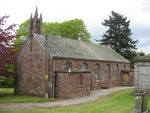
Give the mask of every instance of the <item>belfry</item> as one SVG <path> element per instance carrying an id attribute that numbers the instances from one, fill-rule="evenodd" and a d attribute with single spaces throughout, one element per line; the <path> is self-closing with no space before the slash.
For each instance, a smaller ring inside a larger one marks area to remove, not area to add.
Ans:
<path id="1" fill-rule="evenodd" d="M 36 7 L 35 13 L 33 18 L 31 13 L 30 21 L 29 32 L 29 36 L 32 36 L 35 32 L 37 34 L 41 34 L 41 25 L 42 19 L 42 15 L 41 13 L 39 19 L 38 17 L 38 8 Z"/>

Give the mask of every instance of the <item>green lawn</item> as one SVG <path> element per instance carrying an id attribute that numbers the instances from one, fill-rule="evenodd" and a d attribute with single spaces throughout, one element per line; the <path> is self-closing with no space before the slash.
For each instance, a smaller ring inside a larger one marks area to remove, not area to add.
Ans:
<path id="1" fill-rule="evenodd" d="M 27 96 L 25 96 L 13 95 L 14 89 L 12 88 L 0 88 L 0 103 L 4 103 L 17 102 L 41 102 L 52 101 L 52 99 L 47 99 L 39 97 Z"/>
<path id="2" fill-rule="evenodd" d="M 131 88 L 130 90 L 126 90 L 115 92 L 109 95 L 99 99 L 83 104 L 73 106 L 63 107 L 53 108 L 45 109 L 41 108 L 43 109 L 36 111 L 4 111 L 0 112 L 1 113 L 133 113 L 134 105 L 134 96 L 131 96 L 131 94 L 133 91 Z"/>

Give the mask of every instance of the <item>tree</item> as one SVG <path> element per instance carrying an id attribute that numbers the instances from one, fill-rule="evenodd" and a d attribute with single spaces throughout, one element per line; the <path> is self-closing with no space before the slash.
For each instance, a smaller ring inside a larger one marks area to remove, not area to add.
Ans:
<path id="1" fill-rule="evenodd" d="M 137 52 L 137 56 L 145 56 L 145 54 L 142 50 L 141 52 Z"/>
<path id="2" fill-rule="evenodd" d="M 132 62 L 134 58 L 136 55 L 133 51 L 137 49 L 136 46 L 137 40 L 135 41 L 130 37 L 132 34 L 130 27 L 129 29 L 130 21 L 126 19 L 128 18 L 122 15 L 113 11 L 112 10 L 111 15 L 108 20 L 103 20 L 105 21 L 101 23 L 106 27 L 108 27 L 108 29 L 103 35 L 103 39 L 100 40 L 101 44 L 104 45 L 110 46 L 110 47 L 116 51 L 121 55 L 124 56 L 124 57 Z"/>
<path id="3" fill-rule="evenodd" d="M 79 37 L 81 37 L 81 40 L 86 42 L 90 42 L 90 32 L 89 34 L 86 28 L 86 25 L 84 23 L 81 19 L 73 19 L 75 20 L 66 21 L 62 23 L 61 22 L 60 31 L 62 37 L 65 37 L 73 39 L 78 40 Z"/>
<path id="4" fill-rule="evenodd" d="M 0 17 L 0 75 L 3 76 L 7 76 L 13 73 L 13 67 L 15 66 L 13 66 L 15 62 L 15 57 L 16 53 L 17 52 L 13 51 L 13 47 L 14 45 L 12 41 L 16 38 L 16 35 L 13 34 L 15 34 L 14 31 L 15 24 L 8 26 L 6 26 L 6 19 L 10 16 L 2 16 L 4 17 Z"/>
<path id="5" fill-rule="evenodd" d="M 42 25 L 42 31 L 44 34 L 56 36 L 61 36 L 60 31 L 60 23 L 51 23 L 45 22 L 47 23 L 43 22 Z"/>
<path id="6" fill-rule="evenodd" d="M 43 22 L 42 25 L 42 33 L 45 34 L 55 36 L 59 36 L 73 39 L 77 40 L 79 36 L 80 38 L 81 36 L 81 40 L 83 41 L 90 42 L 90 33 L 88 33 L 86 26 L 82 20 L 80 19 L 73 19 L 75 20 L 71 20 L 60 23 L 53 23 Z M 20 36 L 26 36 L 27 38 L 28 34 L 29 20 L 26 20 L 26 21 L 22 23 L 19 27 L 20 28 L 16 30 L 16 34 Z"/>

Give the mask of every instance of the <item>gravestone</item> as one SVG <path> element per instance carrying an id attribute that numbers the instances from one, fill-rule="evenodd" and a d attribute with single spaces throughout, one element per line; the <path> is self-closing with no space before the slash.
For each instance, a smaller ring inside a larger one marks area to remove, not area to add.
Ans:
<path id="1" fill-rule="evenodd" d="M 139 93 L 140 92 L 147 92 L 145 93 L 150 94 L 150 58 L 142 57 L 138 58 L 136 58 L 135 61 L 135 71 L 134 82 L 135 92 Z"/>
<path id="2" fill-rule="evenodd" d="M 135 107 L 134 112 L 137 113 L 145 113 L 149 112 L 147 110 L 147 95 L 150 94 L 150 58 L 144 57 L 138 57 L 140 58 L 136 58 L 135 61 L 135 69 L 134 84 L 135 89 L 134 93 L 136 97 L 135 103 Z"/>
<path id="3" fill-rule="evenodd" d="M 135 113 L 148 113 L 147 106 L 147 96 L 145 92 L 143 93 L 136 93 L 135 103 L 134 112 Z"/>

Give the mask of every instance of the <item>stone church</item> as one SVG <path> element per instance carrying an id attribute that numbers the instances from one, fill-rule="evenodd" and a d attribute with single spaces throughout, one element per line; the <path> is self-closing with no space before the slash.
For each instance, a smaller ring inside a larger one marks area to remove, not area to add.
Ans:
<path id="1" fill-rule="evenodd" d="M 132 77 L 130 74 L 130 62 L 120 55 L 117 52 L 110 48 L 105 46 L 81 41 L 82 40 L 75 40 L 66 38 L 50 36 L 45 35 L 41 34 L 41 28 L 42 14 L 39 18 L 37 8 L 33 18 L 31 14 L 29 30 L 29 36 L 26 42 L 17 57 L 17 70 L 15 80 L 16 80 L 15 89 L 15 94 L 23 95 L 27 95 L 47 97 L 60 98 L 75 98 L 83 96 L 89 95 L 91 90 L 119 86 L 123 85 L 122 73 L 128 73 L 129 77 L 128 78 L 127 85 L 132 85 Z"/>

